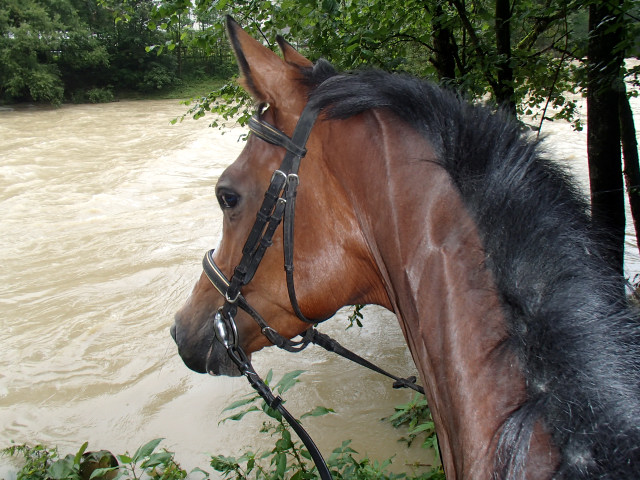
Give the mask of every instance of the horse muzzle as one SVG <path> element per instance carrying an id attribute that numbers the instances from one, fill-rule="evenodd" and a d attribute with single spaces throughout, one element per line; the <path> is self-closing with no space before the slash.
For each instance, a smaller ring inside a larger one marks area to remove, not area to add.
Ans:
<path id="1" fill-rule="evenodd" d="M 178 352 L 183 361 L 188 368 L 198 373 L 207 373 L 211 375 L 240 376 L 241 374 L 238 368 L 229 357 L 226 348 L 216 338 L 213 315 L 207 320 L 201 328 L 191 332 L 185 325 L 179 311 L 175 318 L 175 322 L 170 329 L 170 333 L 178 348 Z"/>

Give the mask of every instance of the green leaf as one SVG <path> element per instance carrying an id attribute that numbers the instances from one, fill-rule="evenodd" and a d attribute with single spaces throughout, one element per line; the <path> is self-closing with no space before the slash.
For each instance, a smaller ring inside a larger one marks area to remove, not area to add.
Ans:
<path id="1" fill-rule="evenodd" d="M 246 469 L 247 474 L 249 474 L 253 469 L 255 465 L 255 457 L 252 457 L 248 459 Z"/>
<path id="2" fill-rule="evenodd" d="M 252 395 L 251 397 L 232 402 L 232 403 L 225 407 L 222 411 L 223 412 L 235 409 L 253 402 L 257 399 L 260 398 L 256 395 Z"/>
<path id="3" fill-rule="evenodd" d="M 425 431 L 429 431 L 434 430 L 435 426 L 433 422 L 427 422 L 417 426 L 417 427 L 409 431 L 409 434 L 416 434 Z"/>
<path id="4" fill-rule="evenodd" d="M 290 432 L 287 430 L 283 430 L 281 434 L 281 438 L 276 442 L 276 449 L 280 451 L 282 451 L 290 449 L 293 445 Z"/>
<path id="5" fill-rule="evenodd" d="M 253 406 L 248 409 L 244 411 L 238 413 L 225 418 L 218 423 L 221 424 L 229 420 L 232 421 L 238 421 L 242 419 L 245 415 L 251 412 L 260 410 L 257 406 Z"/>
<path id="6" fill-rule="evenodd" d="M 79 465 L 83 455 L 86 450 L 88 446 L 88 442 L 84 442 L 76 454 L 74 459 L 74 463 L 75 465 Z"/>
<path id="7" fill-rule="evenodd" d="M 283 421 L 282 420 L 282 414 L 277 410 L 270 407 L 265 403 L 263 406 L 262 410 L 269 416 L 279 422 Z"/>
<path id="8" fill-rule="evenodd" d="M 98 478 L 99 477 L 103 477 L 107 474 L 114 471 L 119 469 L 119 467 L 108 467 L 106 468 L 96 468 L 91 474 L 90 479 Z"/>
<path id="9" fill-rule="evenodd" d="M 141 465 L 144 468 L 152 468 L 161 465 L 166 465 L 170 464 L 171 460 L 173 459 L 173 455 L 171 452 L 163 451 L 164 452 L 159 452 L 151 454 L 148 459 L 144 461 Z"/>
<path id="10" fill-rule="evenodd" d="M 135 463 L 139 462 L 140 460 L 150 456 L 155 449 L 158 445 L 164 438 L 157 438 L 138 448 L 138 449 L 134 455 L 133 454 L 132 461 Z"/>
<path id="11" fill-rule="evenodd" d="M 298 382 L 297 377 L 301 375 L 301 374 L 305 372 L 304 370 L 295 370 L 284 375 L 280 380 L 275 386 L 274 389 L 277 389 L 278 393 L 282 394 L 288 390 L 294 385 Z"/>
<path id="12" fill-rule="evenodd" d="M 68 454 L 65 458 L 55 461 L 47 470 L 48 475 L 54 480 L 72 480 L 79 479 L 78 471 L 78 466 L 74 462 L 74 456 Z"/>
<path id="13" fill-rule="evenodd" d="M 287 459 L 285 453 L 279 453 L 274 457 L 274 461 L 271 463 L 275 463 L 276 467 L 276 478 L 283 478 L 286 471 L 287 463 Z"/>
<path id="14" fill-rule="evenodd" d="M 195 473 L 202 473 L 208 480 L 209 476 L 209 473 L 205 471 L 198 467 L 194 467 L 189 473 L 188 477 L 191 478 L 191 475 Z"/>
<path id="15" fill-rule="evenodd" d="M 303 414 L 300 418 L 311 417 L 316 417 L 325 415 L 331 413 L 336 413 L 333 409 L 321 406 L 317 406 L 312 410 Z"/>

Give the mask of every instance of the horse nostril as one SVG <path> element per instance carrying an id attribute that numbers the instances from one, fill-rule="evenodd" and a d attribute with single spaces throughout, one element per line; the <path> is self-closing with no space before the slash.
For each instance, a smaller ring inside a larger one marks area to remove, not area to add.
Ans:
<path id="1" fill-rule="evenodd" d="M 173 324 L 170 328 L 170 334 L 174 341 L 175 342 L 177 342 L 176 335 L 176 324 Z"/>

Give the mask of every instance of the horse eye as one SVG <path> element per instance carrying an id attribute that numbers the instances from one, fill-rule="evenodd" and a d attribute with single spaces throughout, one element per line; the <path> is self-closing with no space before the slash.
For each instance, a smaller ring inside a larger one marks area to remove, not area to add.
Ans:
<path id="1" fill-rule="evenodd" d="M 231 192 L 220 192 L 217 197 L 220 207 L 224 209 L 229 209 L 233 208 L 237 206 L 240 197 L 236 194 Z"/>

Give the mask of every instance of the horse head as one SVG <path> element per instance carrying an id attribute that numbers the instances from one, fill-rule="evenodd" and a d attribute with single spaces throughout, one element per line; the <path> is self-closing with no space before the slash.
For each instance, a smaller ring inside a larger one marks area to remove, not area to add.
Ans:
<path id="1" fill-rule="evenodd" d="M 355 211 L 350 206 L 351 195 L 337 179 L 327 157 L 347 159 L 353 147 L 346 144 L 346 130 L 341 131 L 331 122 L 320 119 L 313 126 L 298 173 L 300 184 L 297 190 L 295 214 L 295 297 L 302 315 L 296 315 L 289 296 L 284 265 L 283 227 L 278 227 L 251 281 L 241 287 L 241 296 L 266 322 L 271 329 L 286 338 L 292 338 L 308 329 L 313 322 L 329 318 L 342 306 L 357 303 L 375 303 L 386 305 L 388 301 Z M 306 75 L 314 65 L 283 39 L 278 37 L 282 58 L 252 38 L 229 17 L 227 31 L 241 71 L 241 84 L 257 103 L 257 121 L 291 136 L 307 103 L 310 88 Z M 223 235 L 219 245 L 211 256 L 211 262 L 228 280 L 243 257 L 243 249 L 252 230 L 274 173 L 279 167 L 286 151 L 282 146 L 272 144 L 251 133 L 240 156 L 219 177 L 215 192 L 223 217 Z M 189 368 L 201 373 L 239 375 L 239 371 L 229 358 L 223 345 L 215 339 L 214 318 L 226 300 L 203 272 L 186 303 L 175 316 L 175 323 L 171 330 L 182 358 Z M 241 308 L 234 317 L 238 341 L 245 353 L 249 354 L 272 344 L 261 326 Z M 314 320 L 304 322 L 300 317 Z"/>

